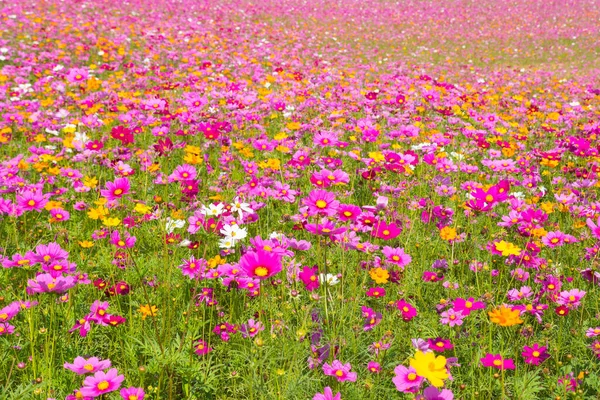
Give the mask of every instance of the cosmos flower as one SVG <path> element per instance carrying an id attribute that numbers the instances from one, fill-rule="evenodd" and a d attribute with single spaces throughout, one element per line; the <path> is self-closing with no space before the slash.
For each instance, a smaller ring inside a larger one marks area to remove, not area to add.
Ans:
<path id="1" fill-rule="evenodd" d="M 107 369 L 111 367 L 111 360 L 101 360 L 96 357 L 92 357 L 87 359 L 79 356 L 75 358 L 73 363 L 65 363 L 64 368 L 68 369 L 80 375 L 97 373 L 95 372 Z"/>
<path id="2" fill-rule="evenodd" d="M 357 372 L 351 372 L 351 363 L 342 364 L 339 360 L 334 360 L 331 365 L 326 363 L 323 366 L 323 370 L 326 375 L 335 377 L 339 382 L 349 381 L 351 382 L 355 382 L 357 378 Z"/>
<path id="3" fill-rule="evenodd" d="M 112 368 L 106 373 L 99 371 L 94 374 L 95 375 L 86 377 L 83 383 L 83 387 L 80 389 L 81 393 L 85 396 L 98 397 L 102 395 L 119 389 L 125 377 L 122 375 L 118 375 L 118 372 L 116 368 Z"/>
<path id="4" fill-rule="evenodd" d="M 488 367 L 492 367 L 497 369 L 501 369 L 512 370 L 516 368 L 512 359 L 505 359 L 499 354 L 492 354 L 488 353 L 485 357 L 481 358 L 480 360 L 483 366 Z"/>
<path id="5" fill-rule="evenodd" d="M 282 269 L 281 259 L 278 255 L 260 250 L 253 252 L 248 252 L 241 257 L 239 262 L 239 266 L 246 276 L 250 278 L 255 278 L 261 280 L 267 279 L 279 273 Z"/>
<path id="6" fill-rule="evenodd" d="M 412 359 L 410 359 L 410 366 L 415 370 L 417 375 L 427 379 L 433 386 L 438 387 L 443 386 L 445 380 L 449 378 L 446 366 L 446 358 L 442 356 L 437 356 L 432 352 L 427 352 L 417 351 Z"/>

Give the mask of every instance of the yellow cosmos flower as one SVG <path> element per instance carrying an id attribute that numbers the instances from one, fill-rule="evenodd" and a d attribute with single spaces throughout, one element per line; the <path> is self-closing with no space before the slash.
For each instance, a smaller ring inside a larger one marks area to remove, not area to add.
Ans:
<path id="1" fill-rule="evenodd" d="M 389 278 L 389 272 L 382 268 L 378 267 L 370 270 L 369 273 L 370 277 L 378 284 L 380 284 L 387 283 Z"/>
<path id="2" fill-rule="evenodd" d="M 142 314 L 142 319 L 145 320 L 148 316 L 152 316 L 152 317 L 156 316 L 158 312 L 158 308 L 155 306 L 145 305 L 141 305 L 138 311 Z"/>
<path id="3" fill-rule="evenodd" d="M 453 228 L 448 226 L 444 226 L 440 231 L 440 237 L 444 240 L 449 241 L 453 240 L 457 238 L 457 233 L 456 229 Z"/>
<path id="4" fill-rule="evenodd" d="M 501 252 L 503 257 L 504 256 L 506 257 L 512 255 L 519 256 L 521 252 L 521 249 L 515 245 L 509 242 L 501 241 L 496 243 L 495 242 L 495 247 L 496 251 Z"/>
<path id="5" fill-rule="evenodd" d="M 514 310 L 508 307 L 502 306 L 489 312 L 488 312 L 491 322 L 499 325 L 508 327 L 520 324 L 524 323 L 520 318 L 520 310 Z"/>
<path id="6" fill-rule="evenodd" d="M 426 379 L 435 387 L 442 387 L 444 384 L 444 380 L 448 379 L 449 377 L 446 367 L 446 358 L 440 355 L 436 357 L 435 353 L 431 352 L 427 352 L 417 351 L 414 357 L 410 359 L 410 366 L 414 368 L 417 375 Z"/>

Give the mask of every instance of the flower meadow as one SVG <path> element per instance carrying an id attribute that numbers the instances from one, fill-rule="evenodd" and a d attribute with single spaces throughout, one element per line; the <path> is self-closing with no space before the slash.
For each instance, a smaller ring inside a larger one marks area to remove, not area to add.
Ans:
<path id="1" fill-rule="evenodd" d="M 600 396 L 600 73 L 598 66 L 600 4 L 596 1 L 342 1 L 304 0 L 22 1 L 0 3 L 0 388 L 0 399 L 316 399 L 594 399 Z"/>

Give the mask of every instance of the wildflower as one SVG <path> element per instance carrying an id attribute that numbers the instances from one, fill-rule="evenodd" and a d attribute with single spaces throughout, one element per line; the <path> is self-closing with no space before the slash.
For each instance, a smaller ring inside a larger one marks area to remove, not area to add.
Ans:
<path id="1" fill-rule="evenodd" d="M 600 327 L 595 327 L 597 328 L 589 328 L 586 332 L 586 337 L 593 337 L 600 336 Z M 2 313 L 1 315 L 2 310 L 0 310 L 0 320 Z"/>
<path id="2" fill-rule="evenodd" d="M 27 293 L 29 294 L 50 292 L 59 293 L 63 293 L 76 285 L 76 278 L 72 276 L 60 276 L 54 277 L 50 274 L 40 274 L 34 279 L 29 279 L 27 285 Z"/>
<path id="3" fill-rule="evenodd" d="M 459 326 L 463 324 L 463 320 L 465 317 L 461 311 L 457 311 L 454 309 L 449 309 L 441 313 L 441 317 L 440 322 L 444 325 L 449 325 L 450 327 Z"/>
<path id="4" fill-rule="evenodd" d="M 443 240 L 448 241 L 452 241 L 456 239 L 458 235 L 456 229 L 448 226 L 444 226 L 440 231 L 440 236 Z"/>
<path id="5" fill-rule="evenodd" d="M 308 215 L 318 215 L 331 216 L 335 215 L 340 204 L 340 202 L 336 200 L 334 194 L 324 190 L 314 190 L 310 192 L 309 196 L 302 201 L 302 204 L 308 207 Z"/>
<path id="6" fill-rule="evenodd" d="M 381 372 L 382 370 L 381 365 L 377 362 L 374 361 L 370 361 L 367 366 L 367 369 L 372 373 L 377 374 Z"/>
<path id="7" fill-rule="evenodd" d="M 439 338 L 435 338 L 437 339 L 428 339 L 428 345 L 429 349 L 434 351 L 441 352 L 453 349 L 454 347 L 450 341 L 450 340 Z"/>
<path id="8" fill-rule="evenodd" d="M 383 221 L 378 221 L 375 226 L 371 233 L 372 236 L 385 240 L 390 240 L 395 238 L 400 235 L 401 229 L 394 223 L 387 224 L 387 223 Z"/>
<path id="9" fill-rule="evenodd" d="M 152 305 L 153 306 L 147 305 L 141 305 L 138 311 L 142 314 L 142 319 L 145 320 L 147 316 L 152 316 L 152 317 L 156 316 L 158 312 L 158 308 L 156 306 Z"/>
<path id="10" fill-rule="evenodd" d="M 95 372 L 107 369 L 111 367 L 111 360 L 100 360 L 96 357 L 92 357 L 88 359 L 79 356 L 75 358 L 73 363 L 65 363 L 64 368 L 68 369 L 80 375 L 97 373 Z"/>
<path id="11" fill-rule="evenodd" d="M 402 365 L 398 365 L 394 370 L 395 377 L 391 380 L 395 385 L 398 391 L 406 393 L 416 393 L 418 389 L 421 385 L 424 380 L 424 378 L 418 375 L 416 371 L 412 366 L 408 367 L 408 368 Z"/>
<path id="12" fill-rule="evenodd" d="M 572 290 L 564 291 L 560 292 L 557 302 L 560 305 L 565 306 L 570 309 L 574 309 L 578 308 L 581 303 L 581 299 L 585 296 L 586 292 L 578 289 L 570 289 Z"/>
<path id="13" fill-rule="evenodd" d="M 256 278 L 260 280 L 265 280 L 279 273 L 282 269 L 281 259 L 278 255 L 260 250 L 256 252 L 248 252 L 241 257 L 238 265 L 248 278 Z"/>
<path id="14" fill-rule="evenodd" d="M 504 326 L 508 327 L 523 323 L 523 320 L 520 319 L 520 311 L 517 309 L 512 309 L 506 306 L 502 306 L 489 312 L 488 312 L 491 322 Z"/>
<path id="15" fill-rule="evenodd" d="M 329 286 L 333 286 L 339 283 L 339 279 L 337 275 L 328 273 L 329 274 L 325 274 L 321 273 L 320 275 L 319 273 L 319 281 L 321 284 L 325 284 L 325 283 Z"/>
<path id="16" fill-rule="evenodd" d="M 545 360 L 551 356 L 547 352 L 547 347 L 539 346 L 536 342 L 530 347 L 524 345 L 522 355 L 524 359 L 525 363 L 533 365 L 538 365 Z"/>
<path id="17" fill-rule="evenodd" d="M 511 255 L 518 256 L 521 254 L 521 249 L 510 242 L 501 241 L 495 243 L 494 246 L 495 251 L 506 257 Z"/>
<path id="18" fill-rule="evenodd" d="M 125 378 L 123 375 L 118 375 L 118 372 L 116 368 L 112 368 L 106 373 L 99 371 L 94 374 L 95 375 L 86 377 L 83 383 L 83 386 L 80 391 L 85 396 L 98 397 L 104 394 L 117 390 Z"/>
<path id="19" fill-rule="evenodd" d="M 194 347 L 194 352 L 198 355 L 204 355 L 208 354 L 212 350 L 204 340 L 200 339 L 198 339 L 195 344 Z"/>
<path id="20" fill-rule="evenodd" d="M 499 369 L 504 369 L 511 370 L 515 369 L 514 361 L 511 359 L 505 359 L 499 354 L 492 354 L 488 353 L 485 357 L 481 358 L 480 360 L 483 366 L 487 367 L 491 367 Z"/>
<path id="21" fill-rule="evenodd" d="M 403 320 L 407 322 L 413 319 L 418 314 L 416 308 L 404 300 L 402 299 L 396 303 L 396 307 L 400 310 Z"/>
<path id="22" fill-rule="evenodd" d="M 339 360 L 334 360 L 331 365 L 326 363 L 323 366 L 323 370 L 325 375 L 334 377 L 340 382 L 346 381 L 355 382 L 357 378 L 357 372 L 351 372 L 351 363 L 342 364 Z"/>
<path id="23" fill-rule="evenodd" d="M 305 266 L 302 270 L 298 276 L 303 283 L 307 291 L 313 291 L 319 287 L 319 282 L 317 274 L 318 274 L 318 270 L 317 266 L 309 267 Z"/>
<path id="24" fill-rule="evenodd" d="M 364 331 L 370 331 L 380 323 L 382 319 L 382 313 L 376 312 L 372 309 L 363 305 L 361 308 L 363 317 L 365 318 L 365 322 L 363 328 Z"/>
<path id="25" fill-rule="evenodd" d="M 130 189 L 130 182 L 128 178 L 124 177 L 122 178 L 118 178 L 113 182 L 108 181 L 106 184 L 106 189 L 101 190 L 101 195 L 110 201 L 118 200 L 129 193 Z"/>
<path id="26" fill-rule="evenodd" d="M 385 289 L 380 287 L 377 287 L 368 289 L 366 294 L 368 297 L 372 297 L 377 298 L 384 297 L 386 293 Z"/>
<path id="27" fill-rule="evenodd" d="M 428 352 L 416 351 L 414 358 L 410 358 L 410 366 L 415 370 L 417 375 L 427 379 L 434 387 L 439 387 L 443 386 L 445 380 L 449 378 L 448 372 L 446 366 L 446 358 L 442 356 L 437 356 L 432 352 Z"/>
<path id="28" fill-rule="evenodd" d="M 418 400 L 453 400 L 454 398 L 453 394 L 450 390 L 446 389 L 439 390 L 435 387 L 430 386 L 424 389 L 422 397 L 418 397 Z"/>
<path id="29" fill-rule="evenodd" d="M 372 268 L 369 272 L 370 277 L 378 284 L 382 284 L 387 283 L 390 276 L 389 272 L 387 270 L 380 267 L 376 267 L 378 268 Z"/>
<path id="30" fill-rule="evenodd" d="M 264 330 L 264 325 L 259 321 L 254 321 L 253 319 L 249 319 L 247 324 L 242 324 L 239 331 L 242 335 L 243 338 L 254 337 L 259 333 Z"/>
<path id="31" fill-rule="evenodd" d="M 120 234 L 117 230 L 112 232 L 110 242 L 114 245 L 119 248 L 133 248 L 136 242 L 136 237 L 130 235 L 127 231 L 122 238 Z"/>
<path id="32" fill-rule="evenodd" d="M 319 393 L 315 394 L 312 400 L 341 400 L 341 393 L 339 392 L 334 396 L 331 388 L 329 387 L 325 387 L 324 392 L 323 394 Z"/>
<path id="33" fill-rule="evenodd" d="M 145 392 L 143 388 L 131 387 L 127 388 L 125 388 L 121 389 L 119 393 L 124 400 L 143 400 L 145 395 Z"/>
<path id="34" fill-rule="evenodd" d="M 485 304 L 480 301 L 476 301 L 471 297 L 467 299 L 459 298 L 455 299 L 453 303 L 453 309 L 458 312 L 460 312 L 464 316 L 468 316 L 473 311 L 485 308 Z"/>
<path id="35" fill-rule="evenodd" d="M 402 248 L 393 248 L 388 246 L 384 246 L 382 252 L 386 257 L 385 261 L 403 268 L 410 263 L 412 259 L 410 255 L 406 254 Z"/>

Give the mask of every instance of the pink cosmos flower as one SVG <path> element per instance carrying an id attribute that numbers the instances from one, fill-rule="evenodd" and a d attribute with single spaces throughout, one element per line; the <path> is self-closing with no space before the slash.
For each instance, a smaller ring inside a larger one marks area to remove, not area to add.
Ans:
<path id="1" fill-rule="evenodd" d="M 556 300 L 559 305 L 565 306 L 570 309 L 574 309 L 578 308 L 581 303 L 581 299 L 585 296 L 586 292 L 578 289 L 570 289 L 572 290 L 564 291 L 560 292 L 558 299 Z"/>
<path id="2" fill-rule="evenodd" d="M 409 303 L 407 302 L 403 299 L 400 299 L 396 304 L 397 309 L 400 310 L 403 320 L 407 322 L 413 319 L 418 314 L 416 308 Z"/>
<path id="3" fill-rule="evenodd" d="M 369 288 L 366 293 L 367 296 L 377 298 L 384 297 L 386 293 L 386 291 L 384 288 L 380 287 L 377 287 L 373 288 Z"/>
<path id="4" fill-rule="evenodd" d="M 405 393 L 416 393 L 424 380 L 424 378 L 417 375 L 416 370 L 412 367 L 406 367 L 402 365 L 398 365 L 394 370 L 395 376 L 392 380 L 396 387 L 398 391 Z"/>
<path id="5" fill-rule="evenodd" d="M 75 277 L 71 276 L 59 276 L 54 278 L 51 274 L 39 274 L 35 279 L 29 279 L 26 290 L 28 294 L 53 292 L 56 293 L 64 293 L 75 285 L 77 281 Z"/>
<path id="6" fill-rule="evenodd" d="M 71 83 L 77 84 L 78 83 L 84 82 L 87 80 L 88 76 L 88 70 L 83 68 L 71 68 L 68 73 L 66 77 L 67 80 Z"/>
<path id="7" fill-rule="evenodd" d="M 264 325 L 259 321 L 255 321 L 254 319 L 250 319 L 249 318 L 248 323 L 244 324 L 241 325 L 239 330 L 243 338 L 250 338 L 254 337 L 259 333 L 264 330 Z"/>
<path id="8" fill-rule="evenodd" d="M 547 351 L 547 347 L 541 346 L 535 342 L 531 347 L 524 345 L 522 355 L 524 359 L 525 363 L 533 365 L 538 365 L 550 357 Z"/>
<path id="9" fill-rule="evenodd" d="M 124 388 L 120 390 L 120 394 L 123 400 L 143 400 L 145 396 L 145 392 L 143 388 L 131 387 L 127 388 Z"/>
<path id="10" fill-rule="evenodd" d="M 339 392 L 334 396 L 331 388 L 329 387 L 325 387 L 324 392 L 323 394 L 319 393 L 315 394 L 313 398 L 313 400 L 341 400 L 341 393 Z"/>
<path id="11" fill-rule="evenodd" d="M 106 184 L 106 189 L 101 190 L 101 195 L 106 198 L 110 201 L 114 201 L 119 199 L 128 194 L 130 190 L 130 182 L 128 178 L 125 177 L 121 178 L 117 178 L 114 182 L 108 181 Z"/>
<path id="12" fill-rule="evenodd" d="M 116 368 L 112 368 L 106 373 L 99 371 L 94 374 L 95 375 L 86 377 L 83 383 L 84 385 L 80 390 L 84 396 L 98 397 L 104 394 L 117 390 L 125 378 L 123 375 L 118 375 L 118 372 Z"/>
<path id="13" fill-rule="evenodd" d="M 121 237 L 120 232 L 116 230 L 112 232 L 110 242 L 114 245 L 119 248 L 131 248 L 135 246 L 136 240 L 136 236 L 132 236 L 127 232 L 125 232 L 123 237 Z"/>
<path id="14" fill-rule="evenodd" d="M 387 224 L 387 223 L 383 221 L 379 221 L 375 224 L 370 236 L 379 238 L 385 240 L 390 240 L 395 238 L 400 235 L 401 229 L 394 223 Z"/>
<path id="15" fill-rule="evenodd" d="M 505 359 L 499 354 L 492 354 L 488 353 L 485 357 L 480 359 L 483 366 L 487 367 L 491 367 L 499 369 L 514 370 L 515 368 L 514 361 L 511 359 Z"/>
<path id="16" fill-rule="evenodd" d="M 305 286 L 306 290 L 313 291 L 319 287 L 318 270 L 317 266 L 309 267 L 305 266 L 299 274 L 298 276 Z"/>
<path id="17" fill-rule="evenodd" d="M 323 366 L 323 370 L 325 375 L 334 377 L 340 382 L 346 381 L 355 382 L 357 378 L 357 372 L 351 372 L 351 363 L 342 364 L 339 360 L 334 360 L 331 365 L 325 363 Z"/>
<path id="18" fill-rule="evenodd" d="M 380 373 L 382 369 L 380 364 L 379 363 L 374 361 L 370 361 L 367 366 L 367 369 L 372 373 Z"/>
<path id="19" fill-rule="evenodd" d="M 68 369 L 80 375 L 96 373 L 98 371 L 107 369 L 111 367 L 111 360 L 101 360 L 96 357 L 92 357 L 88 359 L 79 356 L 75 358 L 73 363 L 65 363 L 64 368 Z"/>
<path id="20" fill-rule="evenodd" d="M 473 297 L 467 299 L 459 298 L 455 299 L 453 303 L 453 307 L 454 311 L 461 312 L 462 315 L 466 317 L 473 311 L 485 308 L 485 304 L 480 301 L 475 301 Z"/>
<path id="21" fill-rule="evenodd" d="M 397 265 L 401 268 L 403 268 L 411 262 L 412 260 L 411 256 L 405 253 L 403 248 L 394 248 L 387 246 L 383 246 L 382 252 L 386 258 L 385 262 L 391 263 Z"/>
<path id="22" fill-rule="evenodd" d="M 363 317 L 365 320 L 363 328 L 364 331 L 370 331 L 379 324 L 382 320 L 382 313 L 376 312 L 372 309 L 362 305 L 361 309 Z"/>
<path id="23" fill-rule="evenodd" d="M 589 328 L 586 332 L 586 337 L 593 337 L 600 336 L 600 327 L 595 327 L 597 328 Z M 1 317 L 2 310 L 0 310 L 0 319 Z"/>
<path id="24" fill-rule="evenodd" d="M 46 196 L 42 194 L 41 190 L 32 191 L 28 190 L 16 196 L 16 205 L 19 210 L 24 211 L 35 211 L 39 212 L 43 210 L 48 201 Z"/>
<path id="25" fill-rule="evenodd" d="M 19 312 L 21 308 L 19 303 L 20 302 L 16 301 L 0 309 L 0 322 L 7 322 L 16 316 Z"/>
<path id="26" fill-rule="evenodd" d="M 204 355 L 208 354 L 212 350 L 204 340 L 200 339 L 195 343 L 194 348 L 194 352 L 198 355 Z"/>
<path id="27" fill-rule="evenodd" d="M 431 386 L 423 390 L 423 395 L 416 398 L 418 400 L 453 400 L 454 398 L 453 394 L 450 390 L 446 389 L 439 389 L 435 387 Z"/>
<path id="28" fill-rule="evenodd" d="M 50 210 L 50 214 L 52 219 L 52 222 L 59 222 L 66 221 L 70 219 L 70 213 L 63 209 L 58 208 Z"/>
<path id="29" fill-rule="evenodd" d="M 260 250 L 256 252 L 248 252 L 241 257 L 238 265 L 248 278 L 256 278 L 260 280 L 264 280 L 269 278 L 280 272 L 282 269 L 281 259 L 278 255 Z"/>
<path id="30" fill-rule="evenodd" d="M 466 317 L 462 313 L 462 311 L 457 311 L 454 309 L 449 309 L 441 313 L 441 317 L 440 322 L 445 325 L 449 325 L 450 327 L 459 326 L 463 324 L 463 319 Z"/>
<path id="31" fill-rule="evenodd" d="M 340 204 L 340 201 L 335 200 L 335 196 L 333 193 L 323 190 L 312 190 L 307 198 L 303 199 L 302 204 L 308 207 L 307 211 L 309 216 L 316 215 L 331 216 L 335 215 Z"/>

